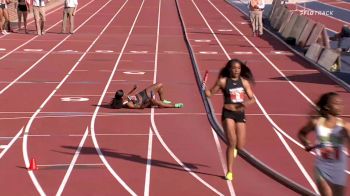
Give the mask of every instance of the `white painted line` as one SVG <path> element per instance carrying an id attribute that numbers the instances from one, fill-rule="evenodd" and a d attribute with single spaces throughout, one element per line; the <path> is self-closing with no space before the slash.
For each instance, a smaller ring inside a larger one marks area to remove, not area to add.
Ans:
<path id="1" fill-rule="evenodd" d="M 148 54 L 148 51 L 130 51 L 130 53 L 137 54 Z"/>
<path id="2" fill-rule="evenodd" d="M 89 98 L 81 97 L 65 97 L 61 98 L 61 101 L 64 102 L 85 102 L 89 100 Z"/>
<path id="3" fill-rule="evenodd" d="M 2 158 L 11 147 L 17 140 L 22 133 L 23 129 L 23 126 L 18 133 L 13 138 L 7 146 L 6 144 L 6 146 L 2 152 L 0 154 L 0 159 Z"/>
<path id="4" fill-rule="evenodd" d="M 138 71 L 140 72 L 136 71 L 126 71 L 122 73 L 125 73 L 123 74 L 134 75 L 143 75 L 146 73 L 144 72 Z"/>
<path id="5" fill-rule="evenodd" d="M 232 32 L 234 30 L 230 29 L 220 29 L 217 31 L 222 32 Z"/>
<path id="6" fill-rule="evenodd" d="M 280 140 L 283 144 L 292 158 L 307 180 L 313 189 L 318 195 L 320 194 L 316 185 L 310 176 L 301 163 L 293 151 L 288 144 L 279 131 L 278 131 L 274 128 L 273 128 L 275 132 L 278 136 Z"/>
<path id="7" fill-rule="evenodd" d="M 201 51 L 198 53 L 203 54 L 218 54 L 218 52 L 214 51 Z"/>
<path id="8" fill-rule="evenodd" d="M 43 49 L 24 49 L 25 52 L 39 52 L 43 51 Z"/>
<path id="9" fill-rule="evenodd" d="M 48 164 L 40 165 L 39 164 L 36 166 L 41 167 L 63 167 L 70 166 L 70 164 L 52 164 L 46 165 Z M 104 166 L 104 164 L 98 163 L 94 164 L 75 164 L 75 166 Z"/>
<path id="10" fill-rule="evenodd" d="M 152 147 L 153 135 L 151 127 L 149 129 L 149 138 L 148 142 L 147 159 L 146 170 L 145 181 L 144 192 L 144 196 L 149 196 L 150 184 L 151 167 L 152 161 Z"/>
<path id="11" fill-rule="evenodd" d="M 225 160 L 223 156 L 223 152 L 221 147 L 219 139 L 216 133 L 213 129 L 214 128 L 211 128 L 214 139 L 218 152 L 219 157 L 221 164 L 222 167 L 224 172 L 224 176 L 227 172 L 227 166 Z M 228 188 L 229 188 L 230 194 L 231 196 L 235 196 L 236 195 L 233 187 L 232 182 L 231 182 L 227 180 L 226 180 Z"/>
<path id="12" fill-rule="evenodd" d="M 0 51 L 6 51 L 6 49 L 4 48 L 0 48 Z"/>
<path id="13" fill-rule="evenodd" d="M 69 49 L 67 50 L 58 51 L 58 52 L 63 53 L 77 53 L 80 51 L 72 50 Z"/>
<path id="14" fill-rule="evenodd" d="M 75 70 L 75 72 L 85 72 L 90 70 Z"/>
<path id="15" fill-rule="evenodd" d="M 115 51 L 109 50 L 97 50 L 94 52 L 99 53 L 112 53 Z"/>
<path id="16" fill-rule="evenodd" d="M 143 75 L 147 72 L 141 71 L 125 71 L 122 73 L 126 74 L 131 75 Z"/>
<path id="17" fill-rule="evenodd" d="M 318 70 L 306 69 L 302 69 L 300 70 L 282 70 L 280 71 L 287 72 L 320 72 Z"/>
<path id="18" fill-rule="evenodd" d="M 254 53 L 250 51 L 237 51 L 232 53 L 237 54 L 242 54 L 240 55 L 244 54 L 247 55 L 252 54 Z"/>
<path id="19" fill-rule="evenodd" d="M 61 184 L 56 194 L 56 196 L 60 196 L 62 194 L 69 177 L 77 160 L 83 146 L 87 137 L 89 130 L 87 127 L 86 130 L 82 139 L 75 153 L 67 171 Z"/>
<path id="20" fill-rule="evenodd" d="M 123 134 L 109 133 L 111 134 L 105 133 L 107 134 L 94 134 L 97 136 L 149 136 L 149 134 L 140 134 L 142 133 L 138 134 Z M 80 137 L 83 135 L 79 134 L 70 134 L 67 136 L 76 137 Z M 92 135 L 87 135 L 90 136 Z"/>
<path id="21" fill-rule="evenodd" d="M 110 85 L 115 74 L 120 61 L 127 45 L 129 41 L 131 35 L 134 29 L 136 23 L 139 17 L 141 11 L 145 2 L 146 1 L 142 0 L 142 3 L 132 24 L 128 34 L 116 61 L 112 71 L 99 100 L 96 108 L 91 119 L 91 125 L 90 127 L 92 140 L 95 148 L 101 160 L 107 168 L 108 170 L 114 177 L 131 195 L 135 196 L 137 195 L 121 178 L 113 169 L 108 162 L 101 151 L 95 134 L 95 123 L 97 114 L 104 99 L 106 93 Z"/>
<path id="22" fill-rule="evenodd" d="M 8 145 L 0 145 L 0 149 L 4 149 L 7 148 Z"/>
<path id="23" fill-rule="evenodd" d="M 23 140 L 22 147 L 23 157 L 26 167 L 28 168 L 30 164 L 29 162 L 28 151 L 28 138 L 27 136 L 30 130 L 31 126 L 34 121 L 36 117 L 41 111 L 47 103 L 64 83 L 80 63 L 83 58 L 87 55 L 90 50 L 101 36 L 106 29 L 108 28 L 111 23 L 128 1 L 126 1 L 123 5 L 119 10 L 113 17 L 96 38 L 90 45 L 89 47 L 70 70 L 62 80 L 56 87 L 53 91 L 45 100 L 32 116 L 25 127 Z M 45 195 L 45 193 L 40 184 L 33 171 L 32 170 L 28 170 L 28 172 L 30 176 L 33 183 L 40 195 Z M 113 0 L 110 0 L 107 2 L 97 10 L 96 10 L 94 14 L 89 17 L 84 23 L 82 23 L 80 27 L 75 30 L 76 31 L 83 25 L 96 15 L 98 13 L 112 1 Z M 68 36 L 64 39 L 66 39 L 70 36 Z"/>
<path id="24" fill-rule="evenodd" d="M 207 43 L 212 41 L 210 40 L 194 40 L 195 42 L 199 42 L 200 43 L 204 42 Z"/>

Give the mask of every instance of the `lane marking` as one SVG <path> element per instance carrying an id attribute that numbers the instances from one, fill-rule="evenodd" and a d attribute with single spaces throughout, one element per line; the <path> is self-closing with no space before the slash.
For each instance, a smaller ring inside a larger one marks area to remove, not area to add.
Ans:
<path id="1" fill-rule="evenodd" d="M 40 167 L 61 167 L 70 166 L 70 164 L 45 164 L 47 165 L 43 164 L 45 165 L 37 165 Z M 75 166 L 103 166 L 105 165 L 101 163 L 98 163 L 94 164 L 75 164 Z"/>
<path id="2" fill-rule="evenodd" d="M 254 53 L 250 51 L 236 51 L 232 53 L 237 54 L 242 54 L 240 55 L 244 54 L 247 55 L 252 54 Z"/>
<path id="3" fill-rule="evenodd" d="M 61 101 L 64 102 L 84 102 L 89 100 L 89 98 L 81 97 L 65 97 L 61 98 Z"/>
<path id="4" fill-rule="evenodd" d="M 149 134 L 141 134 L 143 133 L 137 134 L 138 133 L 132 134 L 130 133 L 126 134 L 110 133 L 106 133 L 104 134 L 94 134 L 97 136 L 149 136 Z M 79 134 L 70 134 L 67 136 L 74 137 L 80 137 L 83 135 Z M 91 136 L 90 134 L 87 136 Z"/>
<path id="5" fill-rule="evenodd" d="M 250 22 L 244 21 L 245 22 L 240 22 L 240 24 L 250 24 Z"/>
<path id="6" fill-rule="evenodd" d="M 152 161 L 152 149 L 153 133 L 151 128 L 150 126 L 149 131 L 148 149 L 147 152 L 147 159 L 145 181 L 144 196 L 149 196 L 150 184 L 151 167 Z"/>
<path id="7" fill-rule="evenodd" d="M 97 50 L 94 52 L 99 53 L 112 53 L 115 51 L 109 50 Z"/>
<path id="8" fill-rule="evenodd" d="M 0 145 L 0 149 L 6 149 L 8 145 Z"/>
<path id="9" fill-rule="evenodd" d="M 130 53 L 137 54 L 148 54 L 148 51 L 130 51 Z"/>
<path id="10" fill-rule="evenodd" d="M 57 51 L 60 53 L 77 53 L 80 51 L 72 50 L 68 49 L 68 50 Z"/>
<path id="11" fill-rule="evenodd" d="M 234 30 L 230 29 L 220 29 L 217 31 L 222 32 L 232 32 Z"/>
<path id="12" fill-rule="evenodd" d="M 28 138 L 27 136 L 30 130 L 32 124 L 37 116 L 47 103 L 68 78 L 80 63 L 83 58 L 88 54 L 88 52 L 94 45 L 117 15 L 118 15 L 121 9 L 123 8 L 127 1 L 126 0 L 124 4 L 123 5 L 119 10 L 109 22 L 103 29 L 97 37 L 90 45 L 84 53 L 66 75 L 53 91 L 46 99 L 36 111 L 30 119 L 26 126 L 24 131 L 24 135 L 22 145 L 22 152 L 24 161 L 27 168 L 29 167 L 30 163 L 29 164 L 28 147 Z M 45 193 L 40 184 L 33 171 L 32 170 L 28 170 L 28 172 L 33 183 L 40 195 L 45 195 Z M 76 31 L 84 24 L 87 22 L 98 13 L 112 1 L 113 0 L 109 0 L 84 22 L 80 27 L 75 30 Z M 64 40 L 68 38 L 70 36 L 67 36 Z M 54 47 L 52 50 L 55 49 Z"/>
<path id="13" fill-rule="evenodd" d="M 10 141 L 8 145 L 4 145 L 6 146 L 2 152 L 0 154 L 0 161 L 1 159 L 11 147 L 17 140 L 22 133 L 23 131 L 23 126 L 19 131 L 15 136 L 16 137 L 13 137 L 11 141 Z"/>
<path id="14" fill-rule="evenodd" d="M 296 163 L 298 167 L 306 178 L 307 180 L 310 184 L 317 194 L 319 194 L 318 189 L 316 185 L 313 180 L 308 173 L 295 154 L 286 141 L 279 131 L 277 131 L 274 127 L 273 129 L 278 136 L 280 140 L 283 144 L 292 158 L 293 158 L 294 162 Z"/>
<path id="15" fill-rule="evenodd" d="M 4 48 L 0 48 L 0 51 L 6 51 L 6 49 Z"/>
<path id="16" fill-rule="evenodd" d="M 294 55 L 294 53 L 287 51 L 272 51 L 270 52 L 275 54 L 282 55 L 288 55 L 286 56 Z"/>
<path id="17" fill-rule="evenodd" d="M 62 193 L 64 189 L 70 175 L 77 160 L 83 146 L 87 137 L 89 131 L 88 127 L 87 127 L 83 137 L 75 153 L 67 171 L 64 177 L 58 190 L 56 194 L 58 196 L 58 195 L 62 195 Z"/>
<path id="18" fill-rule="evenodd" d="M 29 52 L 40 52 L 44 50 L 42 49 L 25 49 L 22 51 Z"/>
<path id="19" fill-rule="evenodd" d="M 200 43 L 204 42 L 207 43 L 212 41 L 210 40 L 203 39 L 205 40 L 202 39 L 200 40 L 193 40 L 196 42 Z"/>
<path id="20" fill-rule="evenodd" d="M 203 54 L 218 54 L 218 52 L 214 51 L 201 51 L 198 53 Z"/>
<path id="21" fill-rule="evenodd" d="M 131 75 L 143 75 L 147 72 L 137 71 L 125 71 L 122 73 L 126 74 Z"/>

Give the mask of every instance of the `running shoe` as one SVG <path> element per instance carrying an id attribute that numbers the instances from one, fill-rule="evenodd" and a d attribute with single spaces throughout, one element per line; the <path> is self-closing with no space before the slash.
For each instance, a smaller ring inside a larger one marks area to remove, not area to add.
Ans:
<path id="1" fill-rule="evenodd" d="M 225 177 L 226 180 L 232 181 L 233 179 L 233 173 L 231 172 L 227 172 L 226 176 Z"/>
<path id="2" fill-rule="evenodd" d="M 165 104 L 171 104 L 172 102 L 168 100 L 163 99 L 165 100 L 161 101 Z"/>
<path id="3" fill-rule="evenodd" d="M 180 108 L 184 107 L 184 104 L 182 103 L 176 103 L 175 106 L 175 108 Z"/>

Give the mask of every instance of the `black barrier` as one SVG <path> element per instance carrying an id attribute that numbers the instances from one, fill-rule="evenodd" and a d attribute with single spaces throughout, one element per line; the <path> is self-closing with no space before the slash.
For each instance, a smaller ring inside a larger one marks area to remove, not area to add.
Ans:
<path id="1" fill-rule="evenodd" d="M 187 35 L 184 21 L 180 10 L 180 6 L 177 0 L 176 1 L 176 5 L 179 18 L 181 24 L 185 42 L 187 46 L 191 59 L 197 83 L 207 114 L 210 123 L 215 132 L 219 135 L 220 139 L 227 144 L 227 141 L 222 128 L 218 122 L 215 115 L 213 107 L 210 101 L 206 96 L 202 88 L 202 79 L 194 53 L 194 52 L 189 42 Z M 256 168 L 273 179 L 282 184 L 288 188 L 302 195 L 312 196 L 316 196 L 316 194 L 308 189 L 293 181 L 289 179 L 283 175 L 269 167 L 244 149 L 242 149 L 237 152 L 243 159 Z"/>

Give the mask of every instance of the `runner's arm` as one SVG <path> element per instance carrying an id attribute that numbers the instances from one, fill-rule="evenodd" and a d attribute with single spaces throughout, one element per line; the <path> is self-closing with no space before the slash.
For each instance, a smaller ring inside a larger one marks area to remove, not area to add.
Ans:
<path id="1" fill-rule="evenodd" d="M 307 135 L 311 132 L 315 130 L 316 124 L 315 119 L 311 119 L 305 126 L 301 128 L 298 134 L 298 137 L 299 139 L 303 145 L 306 151 L 309 151 L 312 147 L 312 146 L 311 142 L 307 139 Z"/>
<path id="2" fill-rule="evenodd" d="M 214 86 L 210 89 L 206 89 L 205 92 L 205 93 L 207 97 L 211 97 L 212 95 L 216 93 L 221 89 L 223 88 L 221 87 L 225 85 L 222 84 L 226 82 L 226 78 L 219 78 L 216 82 Z"/>

